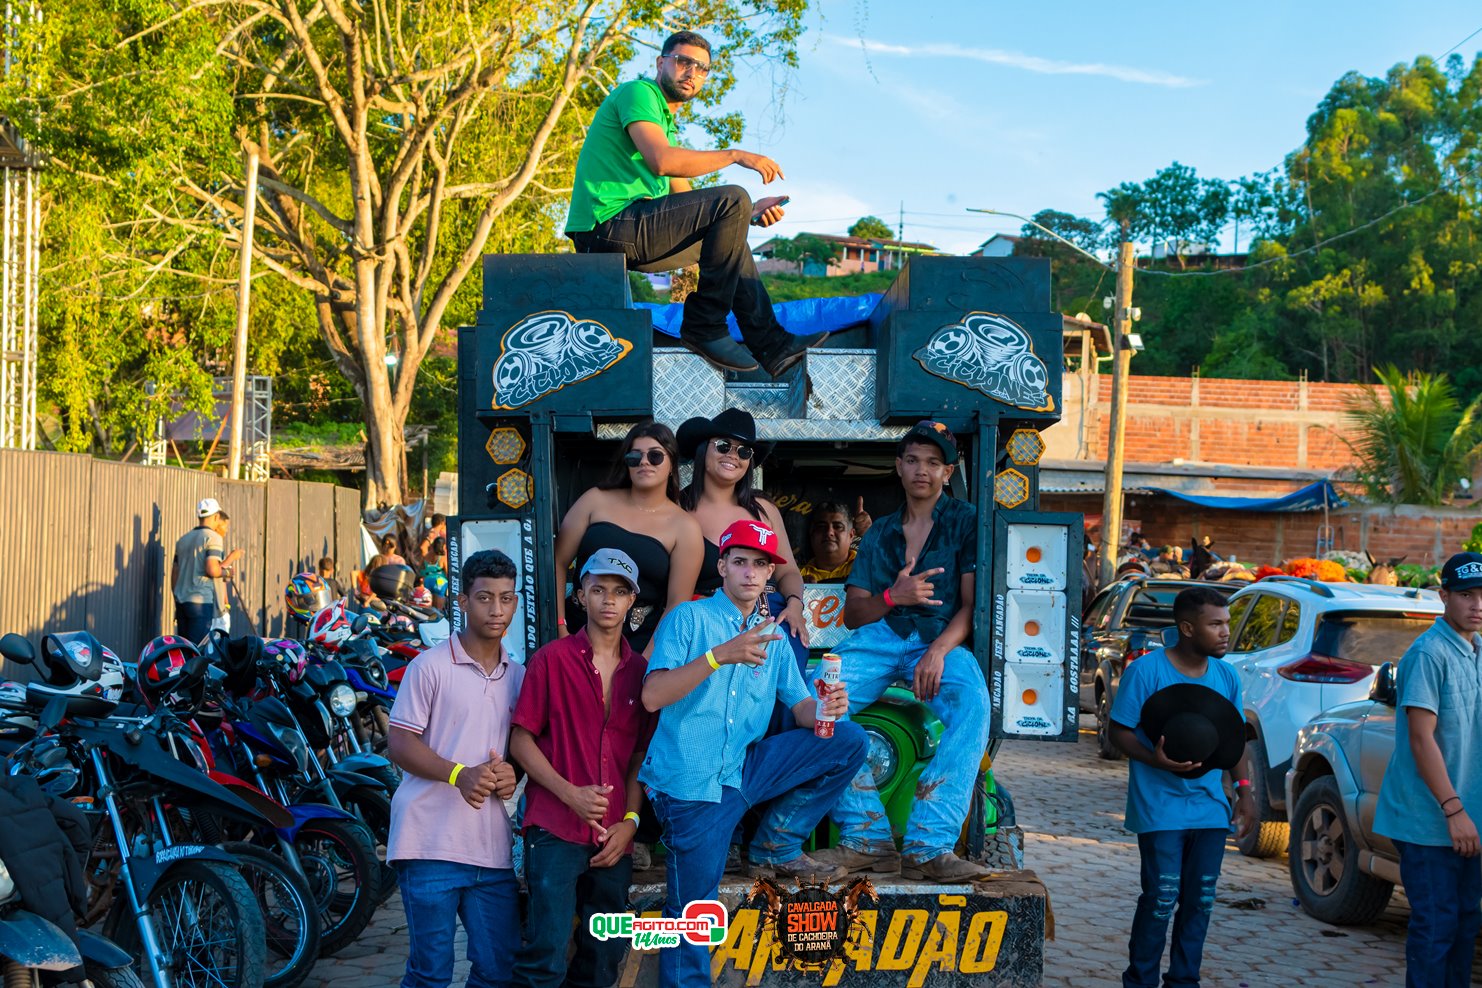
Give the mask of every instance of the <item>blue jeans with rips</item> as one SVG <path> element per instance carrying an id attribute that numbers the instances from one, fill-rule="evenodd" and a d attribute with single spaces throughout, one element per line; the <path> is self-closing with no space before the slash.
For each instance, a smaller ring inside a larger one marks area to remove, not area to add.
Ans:
<path id="1" fill-rule="evenodd" d="M 751 862 L 767 865 L 790 861 L 802 854 L 802 845 L 862 766 L 867 748 L 867 734 L 856 723 L 838 722 L 832 739 L 818 739 L 811 730 L 795 729 L 762 740 L 753 746 L 744 764 L 741 788 L 724 787 L 720 802 L 679 800 L 649 789 L 650 800 L 663 825 L 663 842 L 669 852 L 666 859 L 667 892 L 664 916 L 679 917 L 688 902 L 715 899 L 724 873 L 729 837 L 749 807 L 771 801 L 751 848 Z M 660 984 L 666 988 L 693 988 L 711 983 L 709 951 L 704 947 L 686 942 L 660 951 Z"/>
<path id="2" fill-rule="evenodd" d="M 901 849 L 904 854 L 923 861 L 954 850 L 968 814 L 972 792 L 989 739 L 989 701 L 986 683 L 975 655 L 960 646 L 946 653 L 939 695 L 926 704 L 945 726 L 935 754 L 921 773 Z M 842 676 L 849 692 L 851 714 L 876 701 L 895 680 L 911 681 L 928 645 L 915 633 L 903 640 L 882 620 L 859 629 L 836 650 L 842 661 Z M 841 832 L 841 845 L 867 852 L 894 846 L 890 824 L 870 769 L 862 770 L 830 815 Z"/>
<path id="3" fill-rule="evenodd" d="M 509 988 L 514 952 L 519 940 L 518 885 L 513 869 L 498 869 L 438 860 L 402 860 L 394 862 L 405 911 L 409 952 L 402 988 L 446 988 L 451 984 L 454 967 L 454 942 L 457 924 L 460 919 L 467 934 L 467 956 L 471 964 L 466 988 Z"/>
<path id="4" fill-rule="evenodd" d="M 611 867 L 593 867 L 589 861 L 601 848 L 568 842 L 538 827 L 527 826 L 524 837 L 528 903 L 525 943 L 515 959 L 513 983 L 519 988 L 608 988 L 617 981 L 629 943 L 617 938 L 599 941 L 589 933 L 592 914 L 627 911 L 633 859 L 625 854 Z M 575 953 L 568 964 L 573 918 L 577 921 Z"/>
<path id="5" fill-rule="evenodd" d="M 1123 988 L 1158 988 L 1159 970 L 1170 918 L 1174 921 L 1169 969 L 1162 983 L 1166 987 L 1199 985 L 1202 951 L 1215 898 L 1228 829 L 1221 828 L 1145 832 L 1137 836 L 1141 860 L 1141 889 L 1133 920 L 1129 946 L 1129 965 L 1123 975 Z"/>
<path id="6" fill-rule="evenodd" d="M 1396 840 L 1404 889 L 1411 906 L 1406 947 L 1406 988 L 1465 988 L 1471 984 L 1474 946 L 1482 921 L 1482 857 L 1463 858 L 1450 847 L 1420 845 Z"/>

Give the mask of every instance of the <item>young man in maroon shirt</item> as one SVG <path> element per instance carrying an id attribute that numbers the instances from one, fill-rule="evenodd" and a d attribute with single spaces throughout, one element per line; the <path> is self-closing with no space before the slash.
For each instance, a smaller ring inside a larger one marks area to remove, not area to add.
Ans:
<path id="1" fill-rule="evenodd" d="M 616 982 L 628 942 L 618 939 L 598 941 L 587 932 L 587 917 L 596 912 L 625 912 L 632 870 L 631 847 L 643 793 L 637 779 L 654 720 L 640 700 L 647 662 L 627 644 L 621 631 L 638 592 L 638 570 L 632 559 L 620 550 L 602 549 L 592 554 L 580 573 L 579 599 L 588 614 L 585 629 L 540 648 L 531 659 L 512 720 L 511 755 L 528 773 L 524 834 L 530 922 L 514 967 L 513 984 L 525 988 L 606 988 Z M 576 951 L 567 967 L 572 917 L 580 917 Z"/>

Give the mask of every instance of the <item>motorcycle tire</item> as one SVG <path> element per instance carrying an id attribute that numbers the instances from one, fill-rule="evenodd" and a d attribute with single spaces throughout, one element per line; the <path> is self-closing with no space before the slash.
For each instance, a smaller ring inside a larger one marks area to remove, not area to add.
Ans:
<path id="1" fill-rule="evenodd" d="M 144 988 L 144 983 L 132 968 L 103 968 L 91 963 L 85 963 L 85 975 L 94 988 Z"/>
<path id="2" fill-rule="evenodd" d="M 173 864 L 151 890 L 147 904 L 163 956 L 169 960 L 171 980 L 175 988 L 263 988 L 266 933 L 262 914 L 249 884 L 231 864 L 217 860 L 186 859 Z M 126 896 L 120 893 L 110 914 L 104 935 L 136 959 L 135 972 L 140 978 L 152 977 L 143 954 L 137 925 L 126 904 Z M 210 959 L 203 963 L 190 947 L 195 940 L 211 950 Z M 224 957 L 229 963 L 224 967 L 217 961 Z M 191 897 L 189 910 L 185 909 L 186 897 Z"/>
<path id="3" fill-rule="evenodd" d="M 387 845 L 389 838 L 390 816 L 390 797 L 386 791 L 363 786 L 358 786 L 343 794 L 341 800 L 346 810 L 356 815 L 369 829 L 378 848 Z M 397 889 L 396 871 L 384 862 L 380 866 L 380 886 L 377 896 L 378 903 L 384 903 Z"/>
<path id="4" fill-rule="evenodd" d="M 316 819 L 304 824 L 293 839 L 294 847 L 319 911 L 321 929 L 320 956 L 329 956 L 352 943 L 369 924 L 379 904 L 381 862 L 376 855 L 374 839 L 365 825 L 358 820 Z"/>
<path id="5" fill-rule="evenodd" d="M 234 842 L 221 845 L 223 849 L 238 859 L 239 870 L 252 888 L 263 914 L 267 947 L 263 988 L 298 988 L 308 977 L 318 959 L 320 947 L 320 923 L 319 912 L 307 880 L 283 858 L 264 849 L 245 842 Z"/>

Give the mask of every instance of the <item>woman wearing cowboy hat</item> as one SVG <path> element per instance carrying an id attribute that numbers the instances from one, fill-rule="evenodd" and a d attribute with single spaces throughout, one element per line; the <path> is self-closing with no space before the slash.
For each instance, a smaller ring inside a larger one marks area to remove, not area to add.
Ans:
<path id="1" fill-rule="evenodd" d="M 695 590 L 696 596 L 708 596 L 720 588 L 718 539 L 733 523 L 743 520 L 761 521 L 778 534 L 781 554 L 787 561 L 777 565 L 772 582 L 783 599 L 780 618 L 805 647 L 807 643 L 802 601 L 803 580 L 776 505 L 753 486 L 753 468 L 771 452 L 774 444 L 757 441 L 755 421 L 749 412 L 735 408 L 725 410 L 712 419 L 697 417 L 685 421 L 676 432 L 680 454 L 694 461 L 692 482 L 680 492 L 680 505 L 695 516 L 704 537 L 704 558 Z"/>

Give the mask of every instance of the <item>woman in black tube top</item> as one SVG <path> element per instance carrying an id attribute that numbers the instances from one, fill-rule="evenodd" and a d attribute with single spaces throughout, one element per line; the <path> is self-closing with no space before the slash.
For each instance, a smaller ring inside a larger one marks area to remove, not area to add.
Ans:
<path id="1" fill-rule="evenodd" d="M 607 547 L 625 551 L 638 566 L 639 593 L 630 614 L 627 638 L 634 648 L 648 655 L 651 638 L 665 610 L 692 597 L 703 554 L 703 540 L 697 520 L 678 506 L 677 449 L 674 433 L 665 425 L 651 421 L 637 425 L 627 433 L 608 480 L 583 494 L 565 515 L 556 540 L 555 559 L 558 574 L 567 574 L 574 561 L 576 573 L 592 553 Z M 561 599 L 557 601 L 559 637 L 567 636 L 569 627 L 580 627 L 585 621 L 571 600 Z"/>

